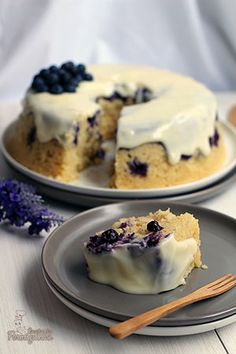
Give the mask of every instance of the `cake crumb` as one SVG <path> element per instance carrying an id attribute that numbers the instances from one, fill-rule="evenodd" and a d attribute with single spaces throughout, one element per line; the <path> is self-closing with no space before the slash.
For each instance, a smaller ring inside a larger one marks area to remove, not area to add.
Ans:
<path id="1" fill-rule="evenodd" d="M 206 264 L 204 264 L 200 267 L 205 270 L 209 268 L 208 267 Z"/>

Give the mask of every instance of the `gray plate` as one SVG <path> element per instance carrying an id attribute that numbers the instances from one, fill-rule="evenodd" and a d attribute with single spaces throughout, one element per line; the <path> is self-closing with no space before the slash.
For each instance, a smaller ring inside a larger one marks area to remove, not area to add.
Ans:
<path id="1" fill-rule="evenodd" d="M 217 329 L 230 324 L 236 321 L 236 314 L 219 320 L 213 321 L 206 323 L 196 325 L 180 326 L 166 326 L 162 327 L 158 326 L 147 326 L 138 330 L 134 333 L 141 335 L 158 336 L 183 336 L 196 334 L 205 332 Z M 69 308 L 76 313 L 85 318 L 96 323 L 106 327 L 110 327 L 114 325 L 120 323 L 93 313 L 82 308 L 73 302 L 70 301 L 59 292 L 53 285 L 43 271 L 43 275 L 46 282 L 49 288 L 60 301 Z"/>
<path id="2" fill-rule="evenodd" d="M 186 295 L 203 285 L 225 274 L 236 272 L 235 256 L 236 252 L 236 220 L 225 215 L 203 208 L 190 205 L 152 201 L 132 202 L 116 204 L 101 207 L 84 212 L 70 219 L 52 233 L 45 244 L 42 253 L 42 262 L 44 271 L 51 282 L 61 294 L 79 306 L 96 314 L 115 320 L 123 320 Z M 82 251 L 83 244 L 86 239 L 97 231 L 110 227 L 113 222 L 121 217 L 133 215 L 137 216 L 144 215 L 159 208 L 164 209 L 169 208 L 177 214 L 187 211 L 191 213 L 200 220 L 203 262 L 209 266 L 208 270 L 195 269 L 188 278 L 187 284 L 165 293 L 154 295 L 134 295 L 121 292 L 111 287 L 91 281 L 88 277 Z M 211 322 L 236 313 L 236 288 L 214 299 L 206 300 L 190 306 L 176 312 L 159 321 L 153 326 L 177 326 L 192 325 Z"/>

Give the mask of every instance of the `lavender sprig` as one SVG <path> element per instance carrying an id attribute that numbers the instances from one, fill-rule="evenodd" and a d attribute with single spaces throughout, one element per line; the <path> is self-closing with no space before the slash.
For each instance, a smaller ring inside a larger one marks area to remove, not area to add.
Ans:
<path id="1" fill-rule="evenodd" d="M 0 183 L 0 221 L 8 221 L 12 225 L 20 227 L 29 222 L 28 231 L 29 235 L 38 234 L 44 230 L 48 232 L 50 228 L 61 224 L 64 220 L 64 218 L 49 210 L 43 205 L 44 201 L 40 195 L 36 194 L 36 190 L 33 186 L 14 180 L 2 180 Z"/>

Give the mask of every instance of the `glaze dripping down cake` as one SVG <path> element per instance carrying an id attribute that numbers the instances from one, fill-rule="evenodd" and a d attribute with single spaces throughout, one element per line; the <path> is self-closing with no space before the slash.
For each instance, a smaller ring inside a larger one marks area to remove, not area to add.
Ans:
<path id="1" fill-rule="evenodd" d="M 148 67 L 135 66 L 109 65 L 85 66 L 81 64 L 76 65 L 69 61 L 60 67 L 53 66 L 40 72 L 35 77 L 24 99 L 23 109 L 8 145 L 8 150 L 15 159 L 27 167 L 44 175 L 66 182 L 79 178 L 80 172 L 89 166 L 100 162 L 104 157 L 103 142 L 109 139 L 115 139 L 116 151 L 111 186 L 120 189 L 152 188 L 172 186 L 197 180 L 212 174 L 221 167 L 225 159 L 225 149 L 220 125 L 217 119 L 217 104 L 213 93 L 203 85 L 190 78 L 166 71 Z"/>
<path id="2" fill-rule="evenodd" d="M 194 218 L 191 214 L 187 213 L 176 216 L 168 210 L 165 211 L 159 210 L 144 217 L 135 217 L 123 218 L 113 224 L 111 229 L 99 232 L 95 235 L 90 237 L 88 241 L 84 246 L 84 254 L 88 267 L 88 273 L 90 278 L 95 281 L 103 284 L 107 284 L 127 293 L 144 294 L 153 294 L 173 289 L 180 285 L 185 283 L 186 278 L 193 268 L 201 266 L 201 258 L 198 220 Z"/>

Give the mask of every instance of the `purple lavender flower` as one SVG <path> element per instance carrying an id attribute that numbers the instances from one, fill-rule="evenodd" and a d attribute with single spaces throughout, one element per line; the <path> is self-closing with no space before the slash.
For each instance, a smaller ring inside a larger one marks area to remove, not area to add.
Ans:
<path id="1" fill-rule="evenodd" d="M 0 221 L 8 221 L 12 225 L 20 227 L 29 222 L 28 231 L 30 235 L 36 234 L 38 235 L 42 230 L 49 231 L 51 227 L 61 224 L 64 220 L 64 218 L 49 210 L 43 205 L 44 201 L 41 196 L 35 193 L 35 189 L 30 185 L 14 180 L 2 180 L 0 183 Z"/>

